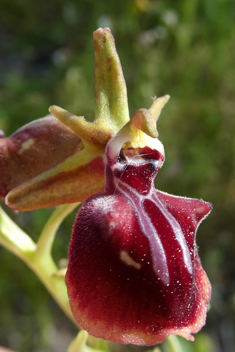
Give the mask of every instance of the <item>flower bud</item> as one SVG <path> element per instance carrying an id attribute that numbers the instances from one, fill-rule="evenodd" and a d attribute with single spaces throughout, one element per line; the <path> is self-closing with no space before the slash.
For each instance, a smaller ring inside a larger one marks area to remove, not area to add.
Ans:
<path id="1" fill-rule="evenodd" d="M 1 176 L 0 183 L 0 199 L 5 197 L 7 193 L 15 187 L 49 169 L 60 163 L 80 147 L 82 143 L 80 138 L 69 128 L 52 116 L 47 116 L 31 122 L 22 127 L 9 137 L 4 139 L 4 134 L 0 140 L 0 172 Z"/>

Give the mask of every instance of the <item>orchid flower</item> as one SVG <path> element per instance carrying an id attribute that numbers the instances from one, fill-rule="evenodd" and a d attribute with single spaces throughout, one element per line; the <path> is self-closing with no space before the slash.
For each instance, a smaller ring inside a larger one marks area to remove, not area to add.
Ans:
<path id="1" fill-rule="evenodd" d="M 180 335 L 190 340 L 194 339 L 191 334 L 199 331 L 204 324 L 211 291 L 209 282 L 200 262 L 194 237 L 199 224 L 211 212 L 211 204 L 200 200 L 173 196 L 155 189 L 153 181 L 164 161 L 164 149 L 162 143 L 156 138 L 151 138 L 151 128 L 147 128 L 149 123 L 154 130 L 153 120 L 148 111 L 140 110 L 135 113 L 129 122 L 106 145 L 105 191 L 92 196 L 82 206 L 75 221 L 69 251 L 69 262 L 66 280 L 72 311 L 79 324 L 92 335 L 116 342 L 150 345 L 159 343 L 172 334 Z M 164 97 L 160 103 L 166 103 Z"/>
<path id="2" fill-rule="evenodd" d="M 69 248 L 69 261 L 65 280 L 67 287 L 70 306 L 75 320 L 93 336 L 116 342 L 150 345 L 160 343 L 171 334 L 182 336 L 189 340 L 194 340 L 192 334 L 197 333 L 205 323 L 211 289 L 209 281 L 201 265 L 195 240 L 197 228 L 201 222 L 211 211 L 211 204 L 201 200 L 170 195 L 155 189 L 154 180 L 164 162 L 165 157 L 164 148 L 158 137 L 156 123 L 162 109 L 169 99 L 168 95 L 155 100 L 149 110 L 139 109 L 129 118 L 125 81 L 111 32 L 107 28 L 94 31 L 95 60 L 96 114 L 93 124 L 57 106 L 50 107 L 50 113 L 60 121 L 55 128 L 47 127 L 47 121 L 55 123 L 52 117 L 30 124 L 17 132 L 10 139 L 0 138 L 0 153 L 4 154 L 4 144 L 13 153 L 12 160 L 24 160 L 26 171 L 30 168 L 31 160 L 27 155 L 34 156 L 36 152 L 45 154 L 51 147 L 56 153 L 49 153 L 47 162 L 39 163 L 45 166 L 34 169 L 34 173 L 24 173 L 12 181 L 12 175 L 16 172 L 12 165 L 7 170 L 3 163 L 4 184 L 1 195 L 6 197 L 6 203 L 14 209 L 23 211 L 62 204 L 85 201 L 76 216 Z M 57 149 L 60 144 L 64 155 L 51 161 L 51 154 L 57 154 Z"/>

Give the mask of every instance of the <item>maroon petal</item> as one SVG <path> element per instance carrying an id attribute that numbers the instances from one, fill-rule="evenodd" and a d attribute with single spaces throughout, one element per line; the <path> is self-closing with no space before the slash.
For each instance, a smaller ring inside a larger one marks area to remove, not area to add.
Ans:
<path id="1" fill-rule="evenodd" d="M 74 132 L 52 116 L 48 116 L 34 121 L 26 125 L 21 128 L 8 138 L 0 137 L 0 172 L 1 176 L 0 181 L 0 198 L 4 198 L 9 191 L 18 185 L 53 167 L 62 161 L 81 146 L 81 140 Z"/>
<path id="2" fill-rule="evenodd" d="M 148 147 L 140 149 L 122 149 L 120 154 L 114 152 L 118 141 L 113 138 L 106 148 L 107 163 L 106 168 L 106 191 L 93 196 L 84 203 L 75 222 L 69 250 L 69 262 L 66 279 L 71 308 L 78 323 L 92 335 L 116 342 L 150 345 L 162 342 L 170 334 L 180 335 L 193 341 L 192 333 L 198 332 L 204 324 L 211 290 L 210 284 L 200 262 L 195 241 L 196 230 L 199 224 L 211 212 L 211 205 L 201 200 L 177 197 L 155 190 L 153 181 L 164 160 L 164 152 L 158 140 L 156 150 Z"/>

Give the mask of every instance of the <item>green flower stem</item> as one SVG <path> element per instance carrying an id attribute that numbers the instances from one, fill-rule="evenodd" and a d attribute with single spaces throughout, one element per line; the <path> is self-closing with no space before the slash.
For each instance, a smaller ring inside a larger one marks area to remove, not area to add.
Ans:
<path id="1" fill-rule="evenodd" d="M 86 331 L 82 330 L 81 330 L 76 337 L 71 343 L 68 348 L 67 352 L 109 352 L 110 350 L 108 345 L 108 341 L 107 341 L 100 339 L 95 338 L 89 335 Z"/>
<path id="2" fill-rule="evenodd" d="M 27 263 L 31 260 L 36 251 L 37 246 L 32 239 L 19 228 L 6 214 L 0 206 L 0 244 L 6 248 Z"/>
<path id="3" fill-rule="evenodd" d="M 72 313 L 70 309 L 67 293 L 67 289 L 65 285 L 64 278 L 57 277 L 55 274 L 57 273 L 58 269 L 50 255 L 47 255 L 34 259 L 27 263 L 29 267 L 33 270 L 50 293 L 54 299 L 67 316 L 75 323 L 76 323 L 73 317 Z"/>
<path id="4" fill-rule="evenodd" d="M 80 331 L 76 337 L 70 344 L 68 348 L 67 352 L 91 352 L 91 349 L 86 345 L 88 333 L 86 331 L 82 330 L 83 331 Z"/>
<path id="5" fill-rule="evenodd" d="M 25 233 L 6 215 L 2 209 L 0 209 L 0 244 L 23 260 L 35 273 L 46 287 L 52 296 L 67 316 L 74 322 L 75 321 L 71 312 L 68 300 L 67 291 L 64 281 L 64 279 L 56 276 L 58 269 L 51 256 L 51 250 L 56 231 L 63 220 L 79 203 L 74 204 L 68 204 L 57 207 L 46 224 L 42 232 L 37 245 L 32 240 L 29 236 Z"/>
<path id="6" fill-rule="evenodd" d="M 52 247 L 55 237 L 57 231 L 62 222 L 69 213 L 70 213 L 81 203 L 70 203 L 72 204 L 67 204 L 58 206 L 52 214 L 51 216 L 45 225 L 42 231 L 39 239 L 37 243 L 37 250 L 34 257 L 34 260 L 38 260 L 41 257 L 45 258 L 44 257 L 47 253 L 47 255 L 51 255 L 51 251 Z"/>
<path id="7" fill-rule="evenodd" d="M 171 335 L 166 339 L 167 345 L 168 343 L 169 351 L 172 352 L 183 352 L 183 350 L 179 341 L 178 337 L 175 335 Z"/>
<path id="8" fill-rule="evenodd" d="M 100 338 L 96 338 L 90 335 L 88 335 L 88 337 L 87 341 L 89 345 L 93 350 L 98 351 L 96 350 L 101 351 L 110 352 L 109 342 Z"/>

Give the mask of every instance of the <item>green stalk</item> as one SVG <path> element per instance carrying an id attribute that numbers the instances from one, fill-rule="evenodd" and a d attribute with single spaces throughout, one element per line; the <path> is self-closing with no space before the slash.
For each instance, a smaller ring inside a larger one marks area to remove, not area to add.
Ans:
<path id="1" fill-rule="evenodd" d="M 57 206 L 52 214 L 46 223 L 40 235 L 39 239 L 37 243 L 37 250 L 35 254 L 34 259 L 35 261 L 45 257 L 45 255 L 51 255 L 52 246 L 55 238 L 56 233 L 63 220 L 64 220 L 66 216 L 70 214 L 80 203 L 70 203 L 72 204 L 68 204 Z"/>
<path id="2" fill-rule="evenodd" d="M 35 253 L 37 247 L 33 240 L 18 227 L 6 214 L 0 206 L 0 244 L 2 245 L 17 256 L 26 262 L 27 262 L 32 258 Z"/>
<path id="3" fill-rule="evenodd" d="M 10 219 L 4 211 L 0 207 L 0 244 L 20 258 L 32 269 L 39 278 L 66 315 L 74 322 L 75 321 L 71 312 L 68 300 L 67 291 L 63 278 L 56 276 L 58 269 L 51 256 L 51 251 L 56 232 L 61 223 L 64 219 L 79 203 L 72 203 L 74 204 L 69 204 L 58 206 L 47 222 L 40 236 L 37 244 Z"/>
<path id="4" fill-rule="evenodd" d="M 170 335 L 166 340 L 167 343 L 169 347 L 169 351 L 172 352 L 183 352 L 183 350 L 179 341 L 178 337 L 175 335 Z"/>

